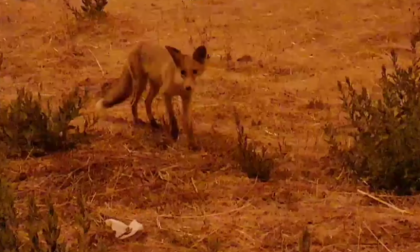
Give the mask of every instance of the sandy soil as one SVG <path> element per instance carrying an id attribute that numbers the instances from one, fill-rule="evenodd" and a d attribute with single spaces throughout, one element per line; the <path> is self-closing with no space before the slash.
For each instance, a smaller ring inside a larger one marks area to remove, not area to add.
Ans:
<path id="1" fill-rule="evenodd" d="M 90 146 L 82 146 L 70 152 L 11 163 L 13 172 L 27 172 L 30 176 L 18 185 L 19 200 L 32 191 L 41 198 L 50 191 L 54 196 L 64 229 L 73 225 L 76 206 L 74 196 L 77 189 L 83 188 L 94 216 L 114 217 L 128 222 L 134 218 L 145 225 L 146 234 L 124 241 L 106 240 L 115 251 L 296 251 L 301 232 L 306 225 L 312 235 L 312 251 L 392 251 L 407 252 L 420 251 L 420 218 L 401 214 L 391 208 L 358 194 L 356 189 L 364 187 L 331 176 L 332 167 L 323 158 L 329 150 L 322 137 L 322 127 L 327 122 L 342 123 L 336 82 L 348 75 L 355 82 L 365 85 L 374 93 L 378 91 L 376 83 L 382 64 L 389 64 L 388 51 L 394 47 L 403 56 L 408 54 L 410 32 L 415 28 L 410 9 L 417 9 L 415 0 L 358 0 L 342 1 L 322 0 L 266 1 L 232 0 L 170 1 L 166 0 L 144 1 L 127 0 L 111 1 L 106 8 L 108 19 L 98 22 L 76 22 L 61 0 L 18 1 L 0 0 L 0 49 L 5 58 L 0 73 L 0 88 L 3 101 L 13 98 L 17 87 L 25 87 L 36 92 L 42 84 L 42 96 L 54 98 L 76 86 L 84 86 L 94 92 L 99 92 L 102 83 L 119 75 L 127 54 L 139 40 L 148 40 L 176 47 L 188 53 L 203 42 L 208 48 L 211 59 L 194 98 L 193 111 L 196 135 L 203 149 L 198 152 L 188 151 L 184 138 L 164 149 L 147 129 L 133 129 L 127 102 L 107 111 L 108 116 L 125 119 L 123 123 L 112 122 L 103 116 L 92 133 L 95 138 Z M 287 160 L 278 167 L 270 182 L 262 183 L 249 179 L 233 165 L 230 149 L 235 142 L 236 132 L 232 112 L 234 107 L 238 110 L 248 135 L 254 140 L 267 145 L 274 152 L 279 142 L 287 147 Z M 405 198 L 387 197 L 387 201 L 415 213 L 420 210 L 415 197 Z M 165 114 L 163 103 L 158 98 L 154 104 L 154 113 L 158 119 Z M 316 98 L 326 106 L 312 109 L 307 105 Z M 242 63 L 235 60 L 249 54 L 253 62 Z M 71 242 L 75 238 L 65 229 L 63 238 Z M 146 119 L 142 101 L 139 108 L 141 118 Z M 228 65 L 225 60 L 227 53 L 234 59 Z M 77 7 L 79 1 L 71 1 Z"/>

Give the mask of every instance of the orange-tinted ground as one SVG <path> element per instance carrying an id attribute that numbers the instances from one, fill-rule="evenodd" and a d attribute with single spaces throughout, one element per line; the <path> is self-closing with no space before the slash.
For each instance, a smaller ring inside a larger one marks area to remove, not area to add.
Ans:
<path id="1" fill-rule="evenodd" d="M 18 185 L 18 196 L 22 198 L 33 190 L 40 198 L 49 192 L 54 195 L 64 228 L 74 225 L 73 213 L 77 210 L 74 196 L 77 189 L 84 188 L 89 206 L 95 216 L 104 215 L 129 222 L 134 218 L 144 224 L 147 235 L 123 241 L 107 241 L 115 251 L 297 251 L 297 241 L 306 224 L 312 234 L 312 251 L 386 251 L 369 232 L 368 228 L 392 251 L 407 252 L 420 251 L 420 217 L 404 216 L 388 207 L 364 197 L 355 191 L 361 186 L 337 179 L 328 172 L 332 168 L 322 158 L 329 151 L 322 137 L 322 126 L 329 121 L 338 123 L 340 110 L 336 81 L 348 76 L 377 93 L 376 79 L 380 76 L 380 65 L 389 63 L 387 52 L 392 48 L 407 56 L 409 34 L 414 28 L 410 8 L 416 8 L 414 0 L 361 0 L 339 1 L 328 0 L 260 1 L 243 0 L 149 1 L 122 0 L 110 2 L 106 8 L 109 15 L 106 21 L 76 24 L 71 14 L 60 0 L 20 1 L 0 0 L 0 48 L 5 58 L 0 74 L 1 98 L 6 101 L 14 96 L 16 87 L 26 87 L 34 91 L 43 85 L 42 95 L 53 98 L 77 85 L 84 86 L 97 93 L 106 79 L 118 77 L 126 57 L 137 41 L 149 40 L 174 46 L 189 53 L 204 40 L 211 57 L 209 66 L 196 93 L 193 110 L 196 134 L 202 146 L 201 152 L 191 152 L 185 146 L 185 138 L 163 150 L 147 129 L 133 129 L 128 103 L 124 103 L 107 111 L 108 117 L 125 118 L 127 122 L 118 123 L 102 118 L 93 132 L 95 138 L 90 146 L 81 146 L 76 150 L 36 159 L 12 162 L 12 172 L 28 172 L 30 176 Z M 233 165 L 229 149 L 235 144 L 236 131 L 233 118 L 233 106 L 239 111 L 246 130 L 252 139 L 271 146 L 273 152 L 280 142 L 288 145 L 287 162 L 278 167 L 270 183 L 251 181 Z M 416 198 L 393 198 L 385 198 L 401 208 L 420 212 Z M 159 119 L 165 112 L 161 99 L 154 102 L 155 115 Z M 327 107 L 309 108 L 308 103 L 319 98 Z M 233 58 L 233 69 L 227 70 L 224 58 L 229 52 Z M 249 63 L 237 63 L 236 59 L 247 54 L 254 59 Z M 75 241 L 70 232 L 64 231 L 64 239 Z M 140 117 L 146 119 L 142 102 Z"/>

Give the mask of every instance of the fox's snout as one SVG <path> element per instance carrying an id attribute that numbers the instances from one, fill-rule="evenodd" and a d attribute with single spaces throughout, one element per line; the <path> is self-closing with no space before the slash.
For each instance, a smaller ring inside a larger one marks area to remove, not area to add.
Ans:
<path id="1" fill-rule="evenodd" d="M 188 86 L 186 87 L 185 88 L 186 91 L 191 91 L 192 89 L 192 87 L 190 86 Z"/>

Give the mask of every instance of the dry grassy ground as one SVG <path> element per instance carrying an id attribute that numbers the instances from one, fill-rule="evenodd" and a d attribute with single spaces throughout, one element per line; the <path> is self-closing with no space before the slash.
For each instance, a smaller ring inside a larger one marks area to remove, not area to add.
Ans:
<path id="1" fill-rule="evenodd" d="M 409 9 L 415 7 L 415 0 L 356 0 L 342 1 L 322 0 L 266 1 L 232 0 L 170 1 L 166 0 L 144 1 L 127 0 L 111 1 L 106 8 L 109 15 L 106 21 L 77 23 L 60 0 L 20 1 L 0 0 L 0 48 L 5 58 L 0 74 L 1 98 L 6 101 L 15 95 L 15 88 L 24 86 L 35 92 L 42 83 L 44 96 L 53 98 L 77 85 L 86 87 L 97 93 L 104 81 L 119 75 L 126 56 L 137 41 L 149 40 L 174 46 L 189 53 L 204 40 L 211 56 L 209 66 L 196 93 L 193 110 L 196 134 L 202 146 L 200 152 L 191 152 L 185 146 L 185 138 L 163 150 L 149 130 L 132 128 L 129 107 L 126 103 L 109 110 L 95 128 L 92 144 L 67 153 L 59 153 L 42 158 L 11 162 L 13 172 L 28 172 L 29 178 L 18 185 L 17 196 L 21 199 L 29 192 L 35 192 L 39 199 L 49 192 L 53 194 L 64 227 L 73 225 L 75 206 L 74 194 L 79 187 L 84 190 L 90 208 L 96 216 L 114 217 L 128 222 L 134 218 L 144 224 L 147 235 L 124 241 L 107 240 L 114 251 L 297 251 L 297 242 L 303 228 L 307 225 L 312 235 L 313 251 L 388 251 L 376 240 L 380 240 L 392 251 L 409 252 L 420 251 L 420 217 L 404 215 L 356 193 L 357 185 L 337 179 L 329 173 L 331 168 L 323 159 L 328 149 L 322 138 L 322 127 L 326 121 L 341 122 L 336 81 L 347 75 L 376 93 L 375 80 L 379 77 L 381 64 L 389 63 L 387 52 L 393 47 L 403 55 L 407 54 L 409 34 L 414 27 Z M 277 168 L 272 180 L 266 184 L 250 180 L 233 165 L 229 151 L 235 142 L 236 132 L 232 111 L 233 106 L 240 112 L 246 130 L 252 139 L 271 146 L 273 152 L 280 142 L 288 147 L 287 162 Z M 419 213 L 418 199 L 412 198 L 391 198 L 386 199 L 400 207 Z M 153 103 L 157 119 L 165 113 L 162 101 Z M 252 55 L 253 62 L 240 63 L 235 60 L 246 54 Z M 313 108 L 307 104 L 318 98 L 325 106 Z M 223 59 L 228 53 L 233 57 L 229 71 Z M 64 231 L 64 237 L 74 241 L 71 233 Z M 110 120 L 110 116 L 128 120 L 120 122 Z M 140 116 L 145 119 L 144 107 L 141 102 Z"/>

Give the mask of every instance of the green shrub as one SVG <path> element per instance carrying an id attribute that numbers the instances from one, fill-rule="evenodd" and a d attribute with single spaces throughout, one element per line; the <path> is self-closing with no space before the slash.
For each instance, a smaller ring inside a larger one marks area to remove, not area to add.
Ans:
<path id="1" fill-rule="evenodd" d="M 76 89 L 68 94 L 63 95 L 61 102 L 56 111 L 52 111 L 49 102 L 45 110 L 42 106 L 42 99 L 39 93 L 37 98 L 34 98 L 32 94 L 24 89 L 17 89 L 17 98 L 13 100 L 7 105 L 0 108 L 0 146 L 7 157 L 15 157 L 38 156 L 44 155 L 48 153 L 60 150 L 64 150 L 75 146 L 76 142 L 82 141 L 86 135 L 86 129 L 95 122 L 86 120 L 85 127 L 82 132 L 77 128 L 70 125 L 71 121 L 80 115 L 80 110 L 82 109 L 83 101 L 79 94 L 79 90 Z M 70 133 L 71 129 L 75 132 Z"/>
<path id="2" fill-rule="evenodd" d="M 409 67 L 401 67 L 398 63 L 398 57 L 394 50 L 391 54 L 393 72 L 389 74 L 384 66 L 382 70 L 382 76 L 379 83 L 382 90 L 382 98 L 374 100 L 363 86 L 361 93 L 356 90 L 347 76 L 345 84 L 338 82 L 338 88 L 341 94 L 342 106 L 343 110 L 348 116 L 351 130 L 344 131 L 330 124 L 325 127 L 325 132 L 328 137 L 327 141 L 330 145 L 330 154 L 342 165 L 348 168 L 352 174 L 368 183 L 373 190 L 382 190 L 391 191 L 401 195 L 412 194 L 420 189 L 420 80 L 419 59 L 416 52 L 416 45 L 419 40 L 419 35 L 412 37 L 411 45 L 413 58 Z M 347 144 L 343 144 L 342 137 L 347 140 Z"/>

